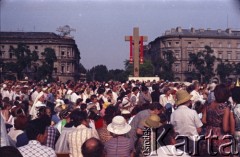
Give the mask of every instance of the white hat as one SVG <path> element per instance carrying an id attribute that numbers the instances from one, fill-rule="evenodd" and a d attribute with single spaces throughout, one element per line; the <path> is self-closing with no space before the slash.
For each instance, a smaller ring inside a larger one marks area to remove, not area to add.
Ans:
<path id="1" fill-rule="evenodd" d="M 129 111 L 125 109 L 124 108 L 121 112 L 121 114 L 130 114 L 130 111 Z"/>
<path id="2" fill-rule="evenodd" d="M 128 124 L 127 123 L 125 119 L 123 118 L 125 117 L 119 116 L 115 116 L 112 121 L 112 123 L 110 123 L 107 127 L 107 129 L 108 131 L 117 135 L 122 135 L 127 133 L 131 130 L 131 126 Z"/>
<path id="3" fill-rule="evenodd" d="M 60 99 L 57 99 L 55 102 L 56 106 L 55 104 L 55 108 L 56 108 L 64 104 L 64 101 Z"/>

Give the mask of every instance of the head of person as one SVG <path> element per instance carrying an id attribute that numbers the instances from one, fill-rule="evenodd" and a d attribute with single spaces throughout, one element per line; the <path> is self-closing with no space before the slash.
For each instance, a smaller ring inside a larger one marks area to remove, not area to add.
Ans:
<path id="1" fill-rule="evenodd" d="M 180 90 L 176 92 L 176 100 L 175 104 L 178 106 L 182 105 L 191 106 L 191 102 L 192 104 L 191 100 L 192 96 L 185 90 Z"/>
<path id="2" fill-rule="evenodd" d="M 163 91 L 166 96 L 169 96 L 171 93 L 171 89 L 169 87 L 165 87 Z"/>
<path id="3" fill-rule="evenodd" d="M 144 86 L 142 88 L 142 92 L 145 94 L 147 94 L 149 90 L 148 87 Z"/>
<path id="4" fill-rule="evenodd" d="M 49 118 L 51 123 L 51 121 L 50 117 L 46 116 L 43 117 L 39 118 L 33 120 L 29 122 L 26 128 L 26 133 L 29 140 L 36 140 L 40 142 L 42 144 L 44 144 L 46 142 L 47 138 L 47 134 L 46 127 L 49 126 Z"/>
<path id="5" fill-rule="evenodd" d="M 149 109 L 150 109 L 152 114 L 158 114 L 162 113 L 163 109 L 163 107 L 160 103 L 156 102 L 153 103 L 149 105 Z"/>
<path id="6" fill-rule="evenodd" d="M 25 130 L 28 123 L 28 118 L 26 116 L 20 115 L 22 116 L 18 116 L 14 121 L 14 128 L 17 130 Z"/>
<path id="7" fill-rule="evenodd" d="M 218 103 L 223 103 L 227 102 L 230 96 L 230 92 L 226 85 L 222 84 L 220 84 L 216 86 L 214 90 L 215 101 Z"/>
<path id="8" fill-rule="evenodd" d="M 158 142 L 160 145 L 161 146 L 173 145 L 176 144 L 176 139 L 175 141 L 176 134 L 175 132 L 172 124 L 165 124 L 161 126 L 163 127 L 162 128 L 158 130 L 157 134 L 159 134 L 156 136 L 161 137 L 158 140 Z M 162 132 L 163 131 L 165 132 Z M 162 136 L 159 136 L 160 135 Z"/>
<path id="9" fill-rule="evenodd" d="M 240 104 L 240 87 L 235 87 L 231 90 L 232 96 L 233 101 L 237 104 Z"/>
<path id="10" fill-rule="evenodd" d="M 70 118 L 70 123 L 74 124 L 72 125 L 76 127 L 82 124 L 86 126 L 90 125 L 88 123 L 87 117 L 87 113 L 83 111 L 78 110 L 80 109 L 76 109 L 72 111 L 69 116 Z"/>
<path id="11" fill-rule="evenodd" d="M 18 149 L 12 146 L 3 146 L 5 147 L 0 147 L 0 153 L 2 157 L 23 157 L 21 153 L 20 153 Z"/>
<path id="12" fill-rule="evenodd" d="M 118 136 L 123 135 L 127 133 L 131 130 L 131 126 L 128 124 L 127 123 L 124 117 L 122 116 L 115 116 L 112 120 L 112 121 L 109 125 L 108 123 L 107 130 L 115 136 Z"/>
<path id="13" fill-rule="evenodd" d="M 154 128 L 154 129 L 158 128 L 163 124 L 159 121 L 161 121 L 160 117 L 156 114 L 151 114 L 150 116 L 143 121 L 143 125 L 146 127 L 150 128 Z"/>
<path id="14" fill-rule="evenodd" d="M 103 143 L 99 140 L 93 137 L 89 139 L 84 142 L 81 148 L 82 153 L 83 157 L 103 157 L 104 155 L 104 147 Z"/>
<path id="15" fill-rule="evenodd" d="M 38 115 L 37 113 L 38 117 L 47 116 L 51 117 L 51 109 L 48 107 L 43 106 L 39 108 L 38 111 Z"/>
<path id="16" fill-rule="evenodd" d="M 200 89 L 200 85 L 198 81 L 195 81 L 193 84 L 193 86 L 194 90 L 198 91 Z"/>
<path id="17" fill-rule="evenodd" d="M 91 95 L 90 100 L 91 98 L 91 102 L 96 103 L 98 100 L 96 95 Z"/>
<path id="18" fill-rule="evenodd" d="M 136 96 L 138 94 L 139 90 L 139 88 L 137 87 L 133 87 L 132 91 Z"/>

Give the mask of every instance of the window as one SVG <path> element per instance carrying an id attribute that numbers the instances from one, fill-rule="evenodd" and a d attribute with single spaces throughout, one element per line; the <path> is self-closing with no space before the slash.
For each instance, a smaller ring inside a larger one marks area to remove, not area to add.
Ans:
<path id="1" fill-rule="evenodd" d="M 66 69 L 67 73 L 71 72 L 69 70 L 69 65 L 68 63 Z"/>
<path id="2" fill-rule="evenodd" d="M 171 42 L 168 42 L 168 47 L 171 47 Z"/>
<path id="3" fill-rule="evenodd" d="M 13 57 L 13 53 L 10 52 L 9 54 L 9 58 L 12 59 Z"/>
<path id="4" fill-rule="evenodd" d="M 61 56 L 65 56 L 65 52 L 63 51 L 61 51 Z"/>
<path id="5" fill-rule="evenodd" d="M 4 45 L 1 46 L 3 50 L 5 47 Z"/>
<path id="6" fill-rule="evenodd" d="M 38 49 L 38 46 L 35 46 L 35 49 Z"/>
<path id="7" fill-rule="evenodd" d="M 222 59 L 222 52 L 219 52 L 218 54 L 218 58 L 221 59 Z"/>
<path id="8" fill-rule="evenodd" d="M 188 45 L 191 45 L 191 42 L 188 42 Z"/>
<path id="9" fill-rule="evenodd" d="M 231 54 L 231 52 L 228 52 L 227 55 L 227 59 L 230 60 L 232 59 Z"/>
<path id="10" fill-rule="evenodd" d="M 176 50 L 178 51 L 175 51 L 175 55 L 176 59 L 179 59 L 180 57 L 180 51 Z"/>
<path id="11" fill-rule="evenodd" d="M 222 48 L 222 43 L 219 43 L 219 47 Z"/>
<path id="12" fill-rule="evenodd" d="M 240 48 L 240 43 L 237 43 L 237 48 Z"/>
<path id="13" fill-rule="evenodd" d="M 178 72 L 179 70 L 179 64 L 175 64 L 175 71 Z"/>
<path id="14" fill-rule="evenodd" d="M 67 52 L 67 57 L 70 57 L 70 52 Z"/>
<path id="15" fill-rule="evenodd" d="M 240 52 L 237 52 L 236 57 L 236 59 L 240 60 Z"/>
<path id="16" fill-rule="evenodd" d="M 231 43 L 228 43 L 228 48 L 231 48 Z"/>
<path id="17" fill-rule="evenodd" d="M 179 42 L 174 43 L 178 46 L 179 44 Z"/>
<path id="18" fill-rule="evenodd" d="M 190 64 L 188 64 L 188 72 L 191 72 L 192 70 L 192 65 Z"/>
<path id="19" fill-rule="evenodd" d="M 213 47 L 213 43 L 211 41 L 209 45 L 211 46 L 209 47 Z"/>
<path id="20" fill-rule="evenodd" d="M 62 64 L 61 67 L 61 73 L 64 73 L 64 64 Z"/>

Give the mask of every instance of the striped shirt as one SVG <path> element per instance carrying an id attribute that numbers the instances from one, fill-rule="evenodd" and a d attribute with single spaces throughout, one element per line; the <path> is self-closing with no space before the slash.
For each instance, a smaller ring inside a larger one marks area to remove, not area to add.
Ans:
<path id="1" fill-rule="evenodd" d="M 105 147 L 106 157 L 130 157 L 132 152 L 134 148 L 133 144 L 132 144 L 130 139 L 123 136 L 118 136 L 116 137 L 115 137 L 111 139 L 105 143 Z"/>
<path id="2" fill-rule="evenodd" d="M 69 132 L 68 140 L 70 151 L 70 157 L 83 157 L 82 153 L 81 152 L 81 147 L 84 142 L 88 139 L 92 137 L 99 139 L 99 137 L 97 131 L 94 129 L 88 128 L 84 125 L 80 124 L 76 129 L 76 130 L 70 133 Z"/>

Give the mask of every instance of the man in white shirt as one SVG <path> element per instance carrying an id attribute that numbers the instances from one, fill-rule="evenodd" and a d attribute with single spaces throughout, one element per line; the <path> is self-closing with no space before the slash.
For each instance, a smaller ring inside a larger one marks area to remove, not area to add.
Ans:
<path id="1" fill-rule="evenodd" d="M 92 138 L 90 137 L 94 137 L 98 139 L 99 139 L 99 137 L 97 131 L 95 129 L 89 128 L 89 123 L 87 119 L 87 114 L 85 112 L 81 112 L 81 110 L 79 114 L 80 116 L 79 121 L 80 125 L 78 126 L 77 127 L 73 132 L 69 133 L 68 140 L 70 151 L 70 157 L 83 157 L 81 150 L 81 148 L 83 144 L 86 140 Z"/>
<path id="2" fill-rule="evenodd" d="M 188 137 L 190 146 L 190 152 L 193 145 L 193 142 L 196 141 L 196 137 L 198 137 L 200 132 L 201 132 L 202 123 L 196 111 L 189 108 L 191 105 L 191 100 L 190 100 L 192 96 L 186 91 L 184 90 L 179 90 L 176 94 L 176 98 L 177 100 L 175 104 L 177 105 L 177 109 L 172 113 L 170 123 L 173 125 L 176 132 L 183 136 Z"/>

